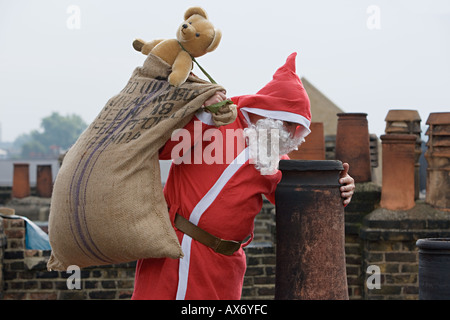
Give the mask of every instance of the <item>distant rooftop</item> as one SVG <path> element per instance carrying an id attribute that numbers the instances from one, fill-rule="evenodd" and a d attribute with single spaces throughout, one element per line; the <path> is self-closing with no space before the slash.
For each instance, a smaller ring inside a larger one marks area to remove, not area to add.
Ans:
<path id="1" fill-rule="evenodd" d="M 302 77 L 301 80 L 306 91 L 307 91 L 311 104 L 312 122 L 324 122 L 324 132 L 325 136 L 330 135 L 336 135 L 337 125 L 338 116 L 335 114 L 345 112 L 340 108 L 327 97 L 306 79 L 307 78 Z"/>

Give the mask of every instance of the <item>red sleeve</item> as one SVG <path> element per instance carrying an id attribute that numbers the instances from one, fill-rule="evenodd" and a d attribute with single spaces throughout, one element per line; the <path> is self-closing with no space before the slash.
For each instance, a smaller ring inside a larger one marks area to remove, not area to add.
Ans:
<path id="1" fill-rule="evenodd" d="M 271 203 L 275 205 L 275 192 L 274 192 L 270 194 L 265 194 L 265 196 Z"/>
<path id="2" fill-rule="evenodd" d="M 267 199 L 273 204 L 275 204 L 275 197 L 276 189 L 278 184 L 281 180 L 282 175 L 281 171 L 277 171 L 275 174 L 270 177 L 272 186 L 271 190 L 269 192 L 264 194 Z"/>

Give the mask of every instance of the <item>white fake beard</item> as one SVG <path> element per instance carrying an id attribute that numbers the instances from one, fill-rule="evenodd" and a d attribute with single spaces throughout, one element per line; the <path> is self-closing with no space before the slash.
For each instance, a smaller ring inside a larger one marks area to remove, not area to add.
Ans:
<path id="1" fill-rule="evenodd" d="M 299 145 L 304 141 L 303 137 L 291 137 L 290 133 L 285 128 L 282 121 L 266 118 L 257 121 L 256 125 L 252 124 L 249 128 L 244 129 L 244 136 L 249 146 L 249 153 L 250 163 L 254 164 L 256 169 L 259 170 L 262 175 L 271 175 L 277 173 L 280 157 L 294 150 L 297 150 Z"/>

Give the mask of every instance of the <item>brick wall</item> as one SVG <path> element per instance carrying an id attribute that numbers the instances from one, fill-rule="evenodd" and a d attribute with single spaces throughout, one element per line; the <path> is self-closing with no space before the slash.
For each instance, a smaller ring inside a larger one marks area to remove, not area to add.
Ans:
<path id="1" fill-rule="evenodd" d="M 275 208 L 264 196 L 263 201 L 263 205 L 261 210 L 258 214 L 255 220 L 254 227 L 254 237 L 252 243 L 253 245 L 258 244 L 271 244 L 275 243 L 276 238 L 275 231 Z"/>
<path id="2" fill-rule="evenodd" d="M 47 271 L 46 265 L 50 255 L 50 250 L 29 250 L 25 248 L 25 221 L 21 219 L 0 219 L 0 299 L 28 300 L 57 299 L 130 299 L 133 291 L 136 262 L 85 268 L 81 269 L 81 290 L 69 289 L 66 282 L 73 272 Z M 248 268 L 245 277 L 242 299 L 273 299 L 275 282 L 275 248 L 270 241 L 274 235 L 270 233 L 273 228 L 273 207 L 266 202 L 260 218 L 256 223 L 259 231 L 255 237 L 257 239 L 249 246 L 245 248 Z"/>
<path id="3" fill-rule="evenodd" d="M 273 300 L 275 292 L 275 264 L 276 258 L 274 245 L 269 244 L 265 245 L 251 245 L 245 248 L 247 259 L 247 268 L 244 281 L 241 300 L 261 299 Z"/>
<path id="4" fill-rule="evenodd" d="M 369 289 L 365 286 L 364 296 L 368 299 L 392 299 L 396 300 L 413 299 L 418 299 L 418 253 L 415 245 L 415 241 L 366 241 L 364 255 L 364 264 L 366 268 L 372 264 L 380 268 L 381 277 L 380 278 L 380 289 L 373 288 Z"/>
<path id="5" fill-rule="evenodd" d="M 4 232 L 3 224 L 3 220 L 0 216 L 0 299 L 3 299 L 3 285 L 4 287 L 3 280 L 3 264 L 4 250 L 6 246 L 6 240 L 7 242 L 6 236 Z"/>
<path id="6" fill-rule="evenodd" d="M 347 274 L 347 280 L 349 296 L 349 299 L 354 300 L 362 299 L 364 287 L 363 286 L 364 281 L 363 277 L 362 264 L 362 245 L 360 239 L 356 236 L 348 233 L 345 237 L 346 268 Z"/>
<path id="7" fill-rule="evenodd" d="M 46 264 L 51 252 L 47 250 L 25 250 L 25 221 L 21 219 L 3 219 L 4 233 L 7 239 L 3 254 L 3 286 L 3 299 L 30 299 L 34 300 L 47 299 L 130 299 L 133 290 L 135 263 L 128 263 L 87 268 L 81 270 L 81 290 L 68 289 L 67 280 L 73 273 L 53 271 L 47 271 Z"/>
<path id="8" fill-rule="evenodd" d="M 254 238 L 250 245 L 244 248 L 247 259 L 247 269 L 245 274 L 242 295 L 242 300 L 259 299 L 274 299 L 275 289 L 276 245 L 275 247 L 275 207 L 268 200 L 264 198 L 263 206 L 261 211 L 257 216 L 255 220 L 254 233 Z"/>
<path id="9" fill-rule="evenodd" d="M 377 208 L 379 204 L 381 193 L 381 187 L 371 182 L 365 183 L 357 183 L 355 193 L 350 204 L 345 209 L 345 246 L 346 258 L 347 278 L 349 293 L 349 298 L 353 300 L 363 299 L 364 295 L 365 272 L 363 268 L 363 242 L 360 236 L 360 230 L 365 216 Z"/>
<path id="10" fill-rule="evenodd" d="M 428 238 L 450 237 L 450 216 L 447 212 L 438 210 L 418 199 L 414 208 L 403 211 L 394 211 L 378 208 L 365 217 L 361 230 L 360 235 L 364 243 L 363 248 L 363 269 L 367 270 L 367 266 L 374 265 L 380 267 L 380 289 L 369 289 L 365 286 L 364 299 L 393 299 L 397 300 L 412 299 L 418 299 L 419 288 L 418 275 L 418 249 L 415 242 L 419 239 Z"/>
<path id="11" fill-rule="evenodd" d="M 372 184 L 357 184 L 357 191 L 350 205 L 345 209 L 346 237 L 345 249 L 346 253 L 347 275 L 350 299 L 418 299 L 418 250 L 415 244 L 418 239 L 433 237 L 450 237 L 450 216 L 447 212 L 437 210 L 419 200 L 413 209 L 406 211 L 391 211 L 379 208 L 380 187 Z M 81 270 L 81 290 L 68 290 L 67 279 L 72 273 L 60 272 L 48 272 L 45 266 L 51 251 L 31 250 L 25 249 L 25 222 L 20 219 L 0 219 L 0 298 L 7 299 L 130 299 L 134 283 L 135 263 L 131 263 L 87 268 Z M 245 248 L 247 259 L 247 267 L 242 294 L 242 300 L 274 298 L 276 261 L 275 226 L 275 207 L 265 200 L 263 209 L 255 221 L 255 237 L 253 242 Z M 366 285 L 367 276 L 367 267 L 372 265 L 379 266 L 381 273 L 381 289 L 368 289 Z"/>

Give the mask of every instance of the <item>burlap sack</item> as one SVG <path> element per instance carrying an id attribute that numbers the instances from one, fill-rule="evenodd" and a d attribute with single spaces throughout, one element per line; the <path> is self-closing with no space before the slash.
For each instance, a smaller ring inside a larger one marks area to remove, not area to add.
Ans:
<path id="1" fill-rule="evenodd" d="M 110 99 L 95 120 L 78 139 L 65 156 L 54 185 L 49 220 L 49 237 L 52 253 L 47 266 L 49 270 L 66 270 L 69 265 L 83 267 L 133 261 L 141 258 L 156 257 L 181 258 L 183 253 L 170 221 L 162 189 L 158 156 L 158 151 L 170 137 L 173 131 L 186 125 L 205 101 L 218 90 L 225 90 L 221 87 L 192 76 L 181 87 L 173 87 L 166 81 L 171 67 L 157 56 L 149 55 L 143 66 L 135 69 L 129 82 L 119 94 Z"/>

